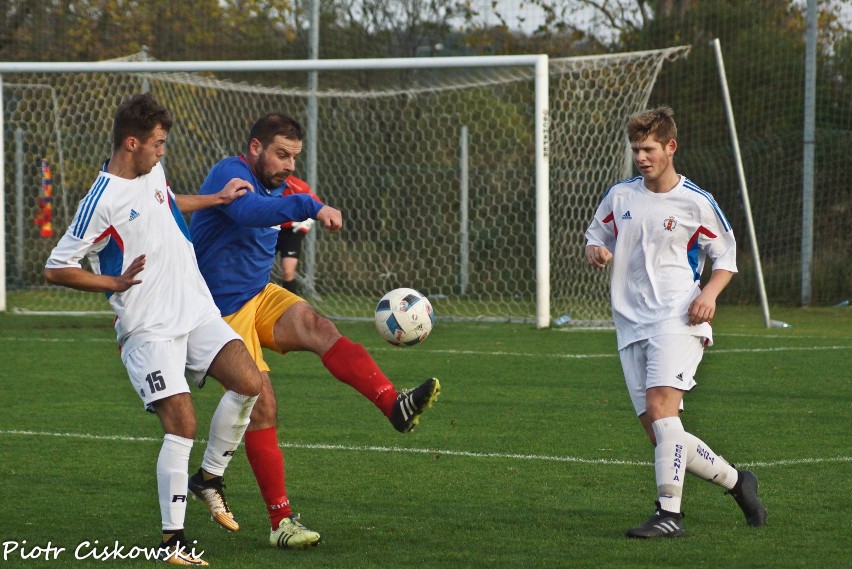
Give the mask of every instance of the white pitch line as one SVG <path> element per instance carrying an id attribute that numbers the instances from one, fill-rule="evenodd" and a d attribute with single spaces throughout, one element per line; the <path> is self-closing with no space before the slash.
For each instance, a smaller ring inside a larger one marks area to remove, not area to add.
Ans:
<path id="1" fill-rule="evenodd" d="M 642 466 L 652 466 L 653 463 L 648 462 L 613 459 L 590 459 L 568 456 L 530 455 L 507 453 L 486 453 L 467 451 L 397 447 L 369 446 L 355 446 L 320 444 L 284 443 L 283 447 L 288 448 L 350 451 L 362 451 L 386 453 L 402 453 L 479 458 L 488 458 L 511 459 L 529 461 L 544 461 L 589 464 L 596 464 Z"/>
<path id="2" fill-rule="evenodd" d="M 618 355 L 616 351 L 604 353 L 590 354 L 527 353 L 521 352 L 494 351 L 488 352 L 473 350 L 460 350 L 430 349 L 428 353 L 435 354 L 493 356 L 524 357 L 559 359 L 603 359 L 614 358 Z M 705 355 L 740 353 L 775 353 L 806 351 L 830 351 L 851 350 L 852 346 L 846 345 L 831 345 L 827 346 L 772 347 L 764 348 L 709 348 Z M 26 338 L 25 341 L 49 342 L 53 343 L 64 342 L 105 342 L 116 343 L 115 339 L 103 339 L 91 338 L 87 339 L 69 338 Z M 376 348 L 370 347 L 368 351 L 377 352 L 398 352 L 400 348 L 392 347 L 380 347 Z M 10 338 L 0 338 L 0 341 L 21 342 L 22 338 Z"/>
<path id="3" fill-rule="evenodd" d="M 612 459 L 593 459 L 569 456 L 538 455 L 506 453 L 488 453 L 439 449 L 426 449 L 378 446 L 357 446 L 330 444 L 282 443 L 282 447 L 311 450 L 324 450 L 387 453 L 399 453 L 422 454 L 437 456 L 454 456 L 472 458 L 517 460 L 628 466 L 653 466 L 653 462 Z M 0 435 L 39 436 L 73 439 L 104 441 L 142 442 L 161 442 L 162 438 L 148 437 L 138 437 L 118 435 L 99 435 L 83 433 L 66 433 L 20 430 L 0 430 Z M 836 457 L 789 459 L 770 461 L 744 462 L 739 464 L 744 467 L 760 467 L 793 466 L 826 463 L 843 463 L 852 461 L 852 456 L 834 456 Z M 200 438 L 197 442 L 203 445 L 206 441 Z"/>
<path id="4" fill-rule="evenodd" d="M 711 355 L 715 353 L 721 354 L 738 353 L 752 353 L 775 352 L 798 351 L 839 350 L 851 350 L 852 346 L 846 345 L 833 345 L 829 346 L 812 346 L 790 347 L 751 348 L 739 348 L 721 349 L 709 348 L 705 353 Z"/>
<path id="5" fill-rule="evenodd" d="M 593 359 L 614 358 L 618 356 L 617 351 L 595 354 L 567 354 L 510 352 L 500 351 L 486 352 L 471 350 L 447 350 L 435 349 L 428 352 L 434 354 L 465 355 L 494 356 L 528 357 L 560 359 Z M 739 353 L 790 352 L 796 351 L 851 350 L 852 346 L 839 345 L 831 346 L 774 347 L 766 348 L 733 348 L 729 349 L 713 348 L 708 348 L 704 355 Z M 398 348 L 387 348 L 381 347 L 370 351 L 390 351 L 398 350 Z"/>
<path id="6" fill-rule="evenodd" d="M 39 338 L 35 337 L 23 338 L 19 337 L 17 338 L 5 337 L 0 339 L 0 341 L 7 342 L 15 342 L 19 343 L 23 341 L 44 342 L 56 343 L 65 342 L 71 343 L 82 342 L 110 342 L 117 345 L 117 341 L 115 337 L 109 338 L 72 338 L 68 337 L 62 338 Z"/>
<path id="7" fill-rule="evenodd" d="M 486 352 L 474 350 L 455 350 L 433 349 L 427 351 L 431 354 L 464 355 L 489 356 L 528 357 L 542 358 L 565 359 L 596 359 L 617 357 L 617 353 L 583 354 L 565 354 L 543 353 L 529 353 L 498 351 L 488 351 Z M 393 352 L 399 350 L 399 348 L 383 348 L 370 348 L 369 351 Z"/>

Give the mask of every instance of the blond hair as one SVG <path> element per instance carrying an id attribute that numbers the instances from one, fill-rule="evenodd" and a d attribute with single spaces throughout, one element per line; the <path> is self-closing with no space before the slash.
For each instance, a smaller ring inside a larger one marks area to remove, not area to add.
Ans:
<path id="1" fill-rule="evenodd" d="M 677 127 L 675 122 L 673 109 L 666 105 L 635 113 L 629 117 L 627 127 L 628 141 L 633 142 L 641 142 L 652 136 L 665 146 L 669 141 L 677 138 Z"/>

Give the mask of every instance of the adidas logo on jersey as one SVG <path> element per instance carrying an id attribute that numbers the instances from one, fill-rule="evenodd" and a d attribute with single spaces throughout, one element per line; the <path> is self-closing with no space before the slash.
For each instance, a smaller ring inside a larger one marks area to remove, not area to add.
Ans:
<path id="1" fill-rule="evenodd" d="M 623 214 L 621 218 L 623 220 L 628 220 L 632 219 L 632 217 L 630 212 L 629 210 Z"/>
<path id="2" fill-rule="evenodd" d="M 683 373 L 681 372 L 676 375 L 676 377 L 679 381 L 683 381 Z"/>
<path id="3" fill-rule="evenodd" d="M 131 208 L 129 219 L 129 221 L 131 221 L 135 219 L 140 215 L 136 210 L 132 209 Z"/>

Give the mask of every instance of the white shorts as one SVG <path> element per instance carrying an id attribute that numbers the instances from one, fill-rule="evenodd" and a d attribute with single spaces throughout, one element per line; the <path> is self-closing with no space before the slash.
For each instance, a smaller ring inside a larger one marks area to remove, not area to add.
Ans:
<path id="1" fill-rule="evenodd" d="M 632 343 L 620 350 L 619 354 L 629 394 L 637 415 L 642 415 L 646 410 L 646 390 L 653 387 L 672 387 L 684 391 L 690 391 L 696 384 L 694 377 L 703 355 L 704 347 L 704 339 L 698 336 L 684 335 L 661 335 Z M 684 409 L 682 400 L 679 408 Z"/>
<path id="2" fill-rule="evenodd" d="M 153 411 L 152 402 L 177 394 L 190 392 L 187 377 L 198 387 L 202 387 L 208 370 L 214 358 L 228 342 L 236 339 L 241 341 L 240 336 L 223 320 L 219 316 L 208 320 L 186 335 L 172 339 L 155 340 L 147 342 L 127 353 L 122 352 L 122 360 L 128 372 L 132 385 L 141 398 L 147 411 Z"/>

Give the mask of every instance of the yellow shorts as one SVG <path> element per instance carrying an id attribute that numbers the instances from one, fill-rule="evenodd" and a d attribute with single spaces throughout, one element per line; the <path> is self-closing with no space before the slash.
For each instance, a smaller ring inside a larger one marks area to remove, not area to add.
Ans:
<path id="1" fill-rule="evenodd" d="M 273 328 L 276 321 L 291 307 L 298 302 L 305 302 L 302 298 L 275 284 L 269 283 L 263 290 L 245 304 L 240 310 L 223 318 L 242 338 L 250 354 L 261 372 L 269 372 L 270 369 L 263 357 L 262 347 L 281 352 L 274 340 Z"/>

